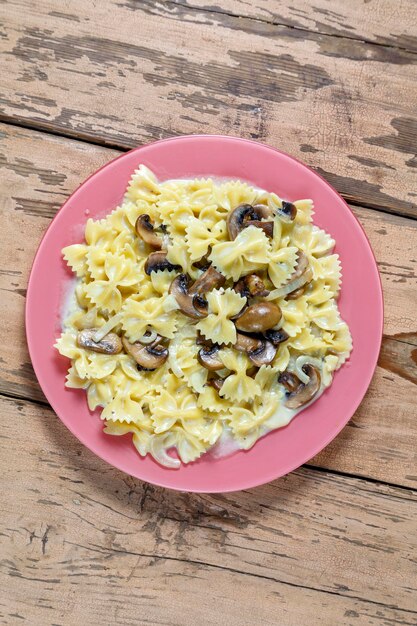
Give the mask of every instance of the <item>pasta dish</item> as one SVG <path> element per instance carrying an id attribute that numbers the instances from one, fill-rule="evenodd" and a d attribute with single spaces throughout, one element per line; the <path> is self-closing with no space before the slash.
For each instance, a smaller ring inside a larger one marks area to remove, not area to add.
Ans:
<path id="1" fill-rule="evenodd" d="M 84 242 L 64 247 L 62 255 L 76 277 L 74 300 L 63 321 L 63 331 L 55 346 L 71 362 L 65 386 L 85 390 L 90 411 L 100 408 L 105 432 L 110 435 L 132 434 L 132 442 L 141 456 L 149 454 L 162 465 L 173 468 L 196 460 L 208 451 L 217 454 L 234 449 L 249 449 L 267 432 L 285 426 L 331 384 L 334 372 L 344 364 L 353 348 L 349 328 L 341 318 L 336 302 L 341 286 L 341 269 L 338 255 L 333 253 L 335 240 L 312 222 L 313 202 L 309 200 L 286 201 L 274 194 L 237 180 L 184 179 L 161 181 L 143 164 L 133 174 L 121 205 L 101 220 L 87 219 Z"/>

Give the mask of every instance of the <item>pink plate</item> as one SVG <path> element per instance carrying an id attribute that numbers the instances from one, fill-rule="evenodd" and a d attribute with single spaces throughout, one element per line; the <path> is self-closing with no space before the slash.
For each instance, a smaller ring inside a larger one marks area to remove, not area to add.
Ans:
<path id="1" fill-rule="evenodd" d="M 42 389 L 56 413 L 67 427 L 80 441 L 101 458 L 132 476 L 162 486 L 190 492 L 226 492 L 257 486 L 282 476 L 303 464 L 325 447 L 344 427 L 359 405 L 370 383 L 376 364 L 382 336 L 383 306 L 381 285 L 374 256 L 363 230 L 344 201 L 327 182 L 306 166 L 284 153 L 252 141 L 223 136 L 186 136 L 161 141 L 130 151 L 104 166 L 80 186 L 66 202 L 53 220 L 40 245 L 34 261 L 27 293 L 26 322 L 28 344 L 33 365 Z M 132 173 L 141 162 L 152 169 L 160 179 L 202 176 L 228 177 L 245 180 L 289 200 L 313 198 L 315 206 L 314 222 L 334 237 L 343 268 L 343 281 L 339 306 L 342 316 L 348 322 L 353 338 L 353 350 L 350 359 L 335 376 L 332 386 L 313 404 L 297 416 L 287 427 L 274 431 L 258 441 L 251 450 L 238 452 L 228 457 L 215 459 L 208 455 L 195 462 L 176 470 L 163 468 L 150 457 L 141 458 L 131 442 L 130 435 L 115 437 L 103 434 L 98 412 L 93 414 L 88 411 L 85 393 L 80 390 L 68 390 L 64 386 L 69 361 L 57 353 L 53 346 L 60 332 L 59 312 L 70 274 L 61 256 L 62 247 L 82 240 L 82 227 L 88 216 L 100 217 L 112 211 L 120 202 Z"/>

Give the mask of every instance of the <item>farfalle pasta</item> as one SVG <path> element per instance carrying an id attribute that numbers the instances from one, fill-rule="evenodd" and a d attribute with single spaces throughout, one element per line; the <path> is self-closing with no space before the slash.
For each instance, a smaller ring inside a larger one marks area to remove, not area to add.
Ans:
<path id="1" fill-rule="evenodd" d="M 341 266 L 332 237 L 312 223 L 313 203 L 308 199 L 289 202 L 272 193 L 239 181 L 218 182 L 209 178 L 159 181 L 153 172 L 142 164 L 133 174 L 122 204 L 104 219 L 86 221 L 84 242 L 66 246 L 61 253 L 76 277 L 73 304 L 63 321 L 63 332 L 55 344 L 59 352 L 71 361 L 65 386 L 85 391 L 91 412 L 99 408 L 105 434 L 116 436 L 129 435 L 140 456 L 151 454 L 158 463 L 174 469 L 196 460 L 215 446 L 218 453 L 224 438 L 234 438 L 236 449 L 249 449 L 265 433 L 288 424 L 295 414 L 315 400 L 331 384 L 334 372 L 347 361 L 353 344 L 347 324 L 342 319 L 336 303 L 341 284 Z"/>

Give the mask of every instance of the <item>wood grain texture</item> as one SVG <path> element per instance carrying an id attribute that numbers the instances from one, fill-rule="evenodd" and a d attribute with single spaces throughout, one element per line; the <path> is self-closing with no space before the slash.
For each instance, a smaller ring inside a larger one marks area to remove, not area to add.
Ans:
<path id="1" fill-rule="evenodd" d="M 204 495 L 177 493 L 143 484 L 106 465 L 71 437 L 49 408 L 16 400 L 0 399 L 0 412 L 13 429 L 3 430 L 0 440 L 0 470 L 9 490 L 3 495 L 0 534 L 2 560 L 0 574 L 6 594 L 1 594 L 0 609 L 4 624 L 17 613 L 31 624 L 164 624 L 184 626 L 197 624 L 270 625 L 413 625 L 417 620 L 415 545 L 416 492 L 305 469 L 257 489 L 232 494 Z"/>
<path id="2" fill-rule="evenodd" d="M 318 466 L 379 479 L 392 483 L 413 486 L 417 485 L 416 464 L 417 434 L 415 427 L 416 410 L 415 401 L 417 378 L 417 330 L 415 317 L 417 222 L 355 206 L 355 212 L 362 223 L 373 246 L 378 262 L 385 294 L 385 335 L 379 366 L 366 398 L 347 427 L 312 463 Z M 49 222 L 62 202 L 90 173 L 119 153 L 115 151 L 28 130 L 1 125 L 0 158 L 2 165 L 0 185 L 2 192 L 1 216 L 3 244 L 0 250 L 0 305 L 1 317 L 8 320 L 8 333 L 0 368 L 0 392 L 19 397 L 45 401 L 32 370 L 24 336 L 24 306 L 27 280 L 33 255 Z"/>
<path id="3" fill-rule="evenodd" d="M 401 49 L 310 32 L 253 19 L 241 19 L 216 10 L 198 10 L 176 3 L 126 0 L 108 0 L 95 4 L 93 18 L 90 5 L 80 0 L 64 6 L 56 0 L 32 3 L 27 0 L 10 0 L 0 8 L 3 14 L 1 115 L 3 119 L 115 146 L 126 148 L 157 138 L 197 132 L 234 134 L 263 141 L 296 155 L 321 173 L 350 201 L 416 217 L 415 195 L 416 167 L 415 151 L 417 127 L 415 115 L 416 55 Z"/>
<path id="4" fill-rule="evenodd" d="M 256 0 L 249 2 L 245 0 L 211 0 L 170 0 L 178 4 L 193 8 L 221 12 L 237 16 L 253 18 L 302 30 L 398 47 L 417 52 L 417 41 L 415 25 L 417 21 L 417 3 L 413 0 L 404 0 L 394 3 L 390 0 L 351 0 L 347 2 L 343 0 Z"/>

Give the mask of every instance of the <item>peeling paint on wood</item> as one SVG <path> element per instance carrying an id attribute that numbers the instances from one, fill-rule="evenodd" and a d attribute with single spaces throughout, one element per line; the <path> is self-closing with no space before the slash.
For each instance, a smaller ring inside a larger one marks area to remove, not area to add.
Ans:
<path id="1" fill-rule="evenodd" d="M 325 34 L 304 30 L 292 24 L 278 25 L 267 19 L 241 19 L 216 6 L 194 7 L 195 3 L 106 1 L 95 5 L 93 32 L 89 5 L 77 0 L 70 11 L 56 11 L 55 1 L 45 0 L 36 12 L 24 9 L 26 0 L 13 0 L 5 5 L 5 22 L 3 86 L 0 105 L 2 119 L 126 149 L 150 140 L 182 134 L 204 132 L 234 134 L 263 141 L 299 157 L 325 175 L 349 201 L 415 217 L 415 161 L 415 71 L 417 56 L 399 47 L 377 43 L 360 42 L 360 27 L 371 29 L 371 21 L 352 24 L 353 40 L 337 33 Z M 305 13 L 328 24 L 349 24 L 355 12 L 338 2 L 334 11 L 325 7 L 322 0 L 313 7 L 282 8 L 293 17 L 298 10 L 301 22 Z M 271 0 L 259 1 L 254 8 L 273 12 Z M 362 11 L 372 11 L 363 0 L 355 0 Z M 235 4 L 243 13 L 250 11 L 244 2 Z M 123 23 L 124 28 L 114 31 L 113 22 Z M 385 10 L 379 7 L 375 15 L 383 15 Z M 76 14 L 78 21 L 67 18 Z M 397 32 L 392 24 L 390 33 Z"/>
<path id="2" fill-rule="evenodd" d="M 257 0 L 250 2 L 243 0 L 223 0 L 219 2 L 207 0 L 170 0 L 170 2 L 184 7 L 217 12 L 257 19 L 270 23 L 285 25 L 302 31 L 313 32 L 387 45 L 417 52 L 417 40 L 414 27 L 417 20 L 417 8 L 414 0 L 404 0 L 394 6 L 391 0 L 380 0 L 376 3 L 369 0 L 352 0 L 348 2 L 341 0 L 334 0 L 330 3 L 326 0 L 317 0 L 313 3 L 306 0 L 279 0 Z M 125 5 L 136 11 L 140 4 L 139 0 L 126 0 Z"/>

